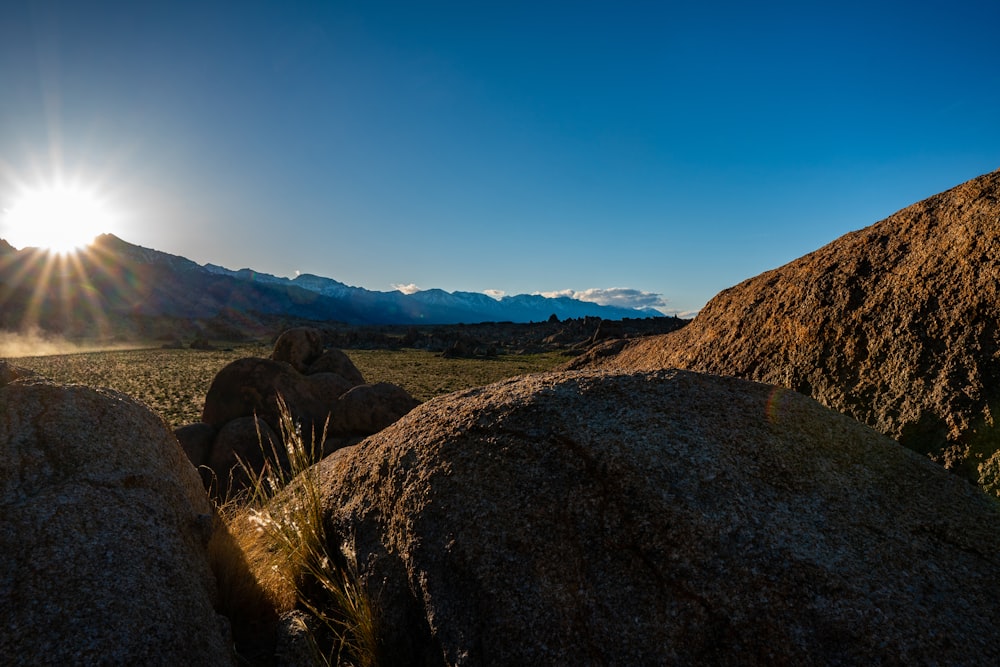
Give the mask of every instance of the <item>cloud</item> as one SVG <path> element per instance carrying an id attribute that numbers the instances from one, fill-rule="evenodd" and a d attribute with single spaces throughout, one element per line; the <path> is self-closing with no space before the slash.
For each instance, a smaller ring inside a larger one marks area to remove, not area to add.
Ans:
<path id="1" fill-rule="evenodd" d="M 551 298 L 565 297 L 582 301 L 623 308 L 641 309 L 646 308 L 654 309 L 666 314 L 677 314 L 676 309 L 670 309 L 667 301 L 662 294 L 642 291 L 638 289 L 619 287 L 611 288 L 594 288 L 583 290 L 576 290 L 568 289 L 539 293 L 543 296 Z"/>
<path id="2" fill-rule="evenodd" d="M 563 290 L 543 292 L 537 293 L 541 296 L 548 298 L 571 298 L 575 299 L 578 292 L 575 290 L 566 289 Z"/>
<path id="3" fill-rule="evenodd" d="M 499 301 L 501 299 L 506 295 L 506 292 L 502 290 L 492 289 L 488 289 L 483 291 L 483 293 Z"/>
<path id="4" fill-rule="evenodd" d="M 411 283 L 409 284 L 391 284 L 392 288 L 405 294 L 412 294 L 417 292 L 422 291 L 420 287 L 415 284 Z"/>

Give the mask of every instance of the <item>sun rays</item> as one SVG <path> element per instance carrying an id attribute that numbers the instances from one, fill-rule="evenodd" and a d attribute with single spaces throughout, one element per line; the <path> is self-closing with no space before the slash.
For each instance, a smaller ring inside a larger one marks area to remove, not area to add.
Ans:
<path id="1" fill-rule="evenodd" d="M 108 231 L 112 216 L 106 205 L 96 193 L 83 187 L 59 184 L 40 188 L 25 190 L 4 214 L 0 228 L 0 235 L 12 245 L 19 248 L 34 247 L 52 251 L 58 254 L 69 254 L 87 246 L 101 233 Z"/>
<path id="2" fill-rule="evenodd" d="M 107 314 L 108 300 L 131 289 L 130 281 L 108 261 L 110 254 L 97 243 L 75 252 L 63 253 L 35 248 L 29 248 L 0 257 L 0 328 L 19 331 L 56 331 L 72 338 L 86 338 L 107 339 L 114 335 L 112 324 Z M 2 313 L 23 313 L 18 321 L 9 321 Z"/>
<path id="3" fill-rule="evenodd" d="M 108 313 L 123 301 L 132 301 L 127 296 L 134 287 L 110 259 L 109 251 L 94 241 L 102 234 L 115 232 L 121 221 L 118 202 L 112 200 L 107 178 L 88 178 L 59 169 L 47 174 L 37 173 L 29 180 L 1 168 L 6 194 L 0 216 L 0 237 L 17 251 L 0 247 L 0 329 L 24 332 L 35 331 L 56 333 L 74 339 L 109 339 L 117 333 Z"/>

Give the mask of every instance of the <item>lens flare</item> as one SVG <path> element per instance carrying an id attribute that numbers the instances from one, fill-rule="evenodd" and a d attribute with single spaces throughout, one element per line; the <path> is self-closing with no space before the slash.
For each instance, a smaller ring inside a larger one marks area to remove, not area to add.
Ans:
<path id="1" fill-rule="evenodd" d="M 2 237 L 16 248 L 37 247 L 59 254 L 69 254 L 87 246 L 99 235 L 107 230 L 111 218 L 103 202 L 92 192 L 77 188 L 56 186 L 47 188 L 26 191 L 9 210 L 4 212 L 2 223 Z"/>

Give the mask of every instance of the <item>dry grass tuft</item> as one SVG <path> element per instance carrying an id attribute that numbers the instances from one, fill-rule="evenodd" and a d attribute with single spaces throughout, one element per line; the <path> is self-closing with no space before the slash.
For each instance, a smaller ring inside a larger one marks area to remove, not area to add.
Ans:
<path id="1" fill-rule="evenodd" d="M 253 482 L 248 489 L 219 508 L 232 543 L 221 541 L 216 550 L 218 566 L 235 570 L 223 573 L 219 582 L 225 610 L 235 627 L 238 623 L 248 623 L 242 631 L 260 636 L 262 624 L 294 610 L 307 614 L 317 622 L 301 624 L 317 664 L 366 666 L 378 664 L 379 638 L 372 601 L 358 581 L 355 563 L 343 553 L 331 553 L 323 519 L 318 473 L 314 466 L 319 457 L 323 437 L 305 439 L 280 397 L 281 435 L 290 464 L 287 470 L 268 462 L 260 473 L 243 468 Z M 278 460 L 277 451 L 270 451 L 269 462 Z"/>
<path id="2" fill-rule="evenodd" d="M 278 619 L 278 611 L 287 601 L 276 598 L 275 591 L 262 584 L 255 573 L 259 569 L 250 564 L 255 558 L 260 565 L 259 555 L 247 551 L 245 547 L 252 542 L 246 530 L 241 528 L 243 522 L 233 520 L 239 512 L 234 506 L 219 508 L 220 521 L 209 544 L 209 562 L 215 575 L 218 594 L 218 608 L 230 621 L 234 641 L 241 658 L 251 664 L 266 664 L 274 651 L 275 631 Z"/>

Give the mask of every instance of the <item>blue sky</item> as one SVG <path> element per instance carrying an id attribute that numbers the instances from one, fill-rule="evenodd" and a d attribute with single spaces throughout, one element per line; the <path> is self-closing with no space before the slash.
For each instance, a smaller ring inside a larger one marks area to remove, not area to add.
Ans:
<path id="1" fill-rule="evenodd" d="M 1000 167 L 1000 2 L 889 3 L 468 2 L 23 2 L 7 0 L 0 9 L 0 207 L 10 208 L 22 191 L 62 177 L 94 187 L 116 214 L 110 230 L 129 241 L 206 262 L 290 276 L 307 271 L 377 290 L 398 286 L 515 293 L 556 292 L 618 298 L 670 312 L 694 312 L 720 290 L 787 262 L 939 191 Z"/>

